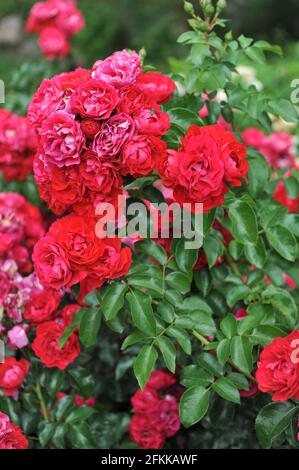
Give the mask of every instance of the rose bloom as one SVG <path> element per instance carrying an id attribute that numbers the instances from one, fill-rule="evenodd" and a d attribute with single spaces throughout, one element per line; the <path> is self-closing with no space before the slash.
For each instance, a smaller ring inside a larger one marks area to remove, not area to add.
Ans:
<path id="1" fill-rule="evenodd" d="M 109 118 L 119 102 L 119 95 L 117 90 L 102 80 L 90 79 L 79 86 L 72 95 L 70 103 L 72 112 L 79 115 L 84 118 L 90 118 L 102 120 Z"/>
<path id="2" fill-rule="evenodd" d="M 31 293 L 30 299 L 29 303 L 23 315 L 24 319 L 30 323 L 35 324 L 41 323 L 45 321 L 49 321 L 52 317 L 53 313 L 57 310 L 60 302 L 60 294 L 55 291 L 49 289 Z"/>
<path id="3" fill-rule="evenodd" d="M 69 287 L 77 283 L 78 279 L 73 274 L 71 270 L 70 265 L 65 252 L 53 238 L 46 236 L 37 242 L 34 249 L 33 256 L 34 268 L 40 282 L 44 287 L 57 290 L 63 287 Z"/>
<path id="4" fill-rule="evenodd" d="M 0 365 L 0 387 L 3 391 L 6 396 L 12 396 L 17 399 L 19 389 L 22 385 L 30 369 L 30 365 L 28 361 L 24 359 L 18 361 L 13 357 L 6 357 L 4 363 Z"/>
<path id="5" fill-rule="evenodd" d="M 65 110 L 65 100 L 64 102 L 65 93 L 61 83 L 57 78 L 58 77 L 54 77 L 50 80 L 46 79 L 42 81 L 42 82 L 35 94 L 33 96 L 28 108 L 28 117 L 29 121 L 34 128 L 39 131 L 43 122 L 47 119 L 49 115 L 55 111 L 61 110 Z"/>
<path id="6" fill-rule="evenodd" d="M 80 175 L 82 178 L 86 187 L 90 190 L 105 195 L 107 202 L 112 197 L 121 192 L 121 186 L 123 181 L 119 173 L 118 167 L 111 162 L 107 161 L 99 160 L 96 155 L 91 152 L 86 151 L 82 156 L 82 159 L 80 167 Z"/>
<path id="7" fill-rule="evenodd" d="M 272 393 L 272 401 L 286 401 L 292 398 L 299 399 L 299 359 L 298 355 L 299 337 L 299 329 L 284 338 L 275 338 L 272 343 L 266 346 L 262 352 L 259 359 L 258 368 L 256 375 L 259 390 L 263 392 L 268 392 Z"/>
<path id="8" fill-rule="evenodd" d="M 36 355 L 46 367 L 50 368 L 55 367 L 61 370 L 65 369 L 80 355 L 80 345 L 76 333 L 72 334 L 63 348 L 60 347 L 59 340 L 64 333 L 65 327 L 54 321 L 49 321 L 37 326 L 36 333 L 36 337 L 32 345 L 32 349 Z"/>
<path id="9" fill-rule="evenodd" d="M 40 197 L 45 200 L 53 212 L 58 215 L 72 209 L 73 205 L 83 200 L 85 193 L 85 188 L 79 174 L 81 166 L 77 165 L 61 168 L 54 166 L 49 167 L 44 161 L 43 155 L 37 154 L 33 165 L 35 180 L 38 186 Z"/>
<path id="10" fill-rule="evenodd" d="M 154 136 L 134 135 L 125 145 L 122 152 L 122 158 L 123 170 L 125 174 L 129 174 L 134 177 L 137 177 L 149 175 L 156 168 L 159 161 L 166 153 L 166 145 L 162 140 Z"/>
<path id="11" fill-rule="evenodd" d="M 64 112 L 60 111 L 52 114 L 43 124 L 41 130 L 41 145 L 46 163 L 47 162 L 60 167 L 75 165 L 80 163 L 80 156 L 82 148 L 85 142 L 85 139 L 78 122 L 76 122 L 72 116 Z"/>
<path id="12" fill-rule="evenodd" d="M 203 212 L 207 212 L 213 208 L 222 205 L 224 201 L 224 195 L 228 191 L 223 181 L 224 177 L 224 165 L 217 144 L 211 137 L 203 136 L 198 136 L 191 139 L 185 152 L 178 152 L 176 165 L 178 170 L 178 177 L 174 187 L 174 196 L 177 202 L 181 204 L 186 203 L 203 203 Z"/>
<path id="13" fill-rule="evenodd" d="M 274 192 L 273 196 L 274 200 L 275 200 L 287 208 L 289 213 L 297 213 L 299 210 L 299 196 L 295 198 L 292 198 L 288 195 L 285 184 L 283 181 L 279 181 L 279 182 Z"/>
<path id="14" fill-rule="evenodd" d="M 140 133 L 153 135 L 160 136 L 164 135 L 169 130 L 171 126 L 170 119 L 168 113 L 162 112 L 157 104 L 153 103 L 151 107 L 143 108 L 139 113 L 135 115 L 135 119 L 136 125 Z"/>
<path id="15" fill-rule="evenodd" d="M 9 418 L 5 413 L 0 412 L 0 449 L 4 450 L 19 449 L 27 449 L 29 444 L 28 441 L 18 426 L 10 422 Z"/>
<path id="16" fill-rule="evenodd" d="M 121 99 L 118 105 L 117 109 L 119 112 L 127 114 L 134 118 L 140 114 L 144 109 L 150 109 L 155 106 L 157 107 L 157 103 L 152 100 L 148 94 L 139 89 L 135 84 L 124 89 L 121 94 Z"/>
<path id="17" fill-rule="evenodd" d="M 135 52 L 131 53 L 125 50 L 116 52 L 112 55 L 104 60 L 97 61 L 93 66 L 92 77 L 98 79 L 102 80 L 112 85 L 117 88 L 121 88 L 133 84 L 136 80 L 137 76 L 141 73 L 141 57 Z"/>
<path id="18" fill-rule="evenodd" d="M 65 58 L 69 54 L 70 50 L 70 45 L 69 41 L 64 32 L 59 29 L 55 27 L 45 27 L 42 31 L 38 40 L 38 44 L 44 56 L 50 60 L 52 60 L 57 57 L 61 58 Z"/>
<path id="19" fill-rule="evenodd" d="M 106 280 L 113 280 L 125 276 L 129 271 L 132 261 L 132 252 L 128 247 L 122 248 L 121 240 L 118 238 L 107 238 L 102 240 L 104 251 L 102 255 L 92 267 L 90 267 L 89 273 L 86 279 L 81 282 L 81 286 L 79 300 L 81 302 L 87 294 L 93 290 L 102 286 Z"/>
<path id="20" fill-rule="evenodd" d="M 151 415 L 137 414 L 133 416 L 131 421 L 129 425 L 129 431 L 131 439 L 138 444 L 141 449 L 162 449 L 165 441 L 165 434 L 161 431 L 157 430 L 155 425 L 156 425 L 155 419 L 151 419 Z"/>
<path id="21" fill-rule="evenodd" d="M 78 10 L 76 1 L 72 0 L 64 1 L 65 0 L 59 2 L 59 13 L 57 17 L 55 22 L 58 28 L 62 30 L 69 36 L 73 36 L 78 33 L 83 29 L 85 25 L 85 21 L 83 15 L 80 10 Z"/>
<path id="22" fill-rule="evenodd" d="M 223 126 L 218 124 L 214 125 L 201 127 L 195 125 L 191 125 L 186 136 L 183 140 L 183 148 L 188 145 L 189 140 L 193 137 L 201 135 L 211 137 L 217 143 L 221 157 L 224 163 L 224 178 L 227 183 L 233 186 L 241 186 L 241 179 L 246 178 L 248 171 L 249 165 L 246 159 L 246 148 L 242 143 L 238 142 L 232 133 L 226 130 Z"/>
<path id="23" fill-rule="evenodd" d="M 84 119 L 81 123 L 81 128 L 87 139 L 88 139 L 92 140 L 95 135 L 99 132 L 101 126 L 99 122 L 95 120 L 89 119 Z"/>
<path id="24" fill-rule="evenodd" d="M 101 159 L 106 160 L 117 160 L 120 155 L 121 150 L 123 146 L 132 136 L 135 130 L 134 122 L 131 117 L 122 113 L 120 113 L 115 115 L 103 124 L 100 131 L 95 137 L 92 149 L 95 154 Z"/>
<path id="25" fill-rule="evenodd" d="M 92 267 L 100 258 L 104 252 L 103 242 L 96 236 L 95 229 L 95 221 L 76 216 L 67 216 L 54 222 L 49 229 L 48 235 L 54 239 L 59 246 L 65 253 L 68 261 L 72 270 L 84 273 L 82 277 L 86 276 L 91 265 Z"/>
<path id="26" fill-rule="evenodd" d="M 173 80 L 166 76 L 162 74 L 155 72 L 146 72 L 148 73 L 140 74 L 137 78 L 137 87 L 141 90 L 146 93 L 155 101 L 160 104 L 167 102 L 171 97 L 175 90 L 176 86 Z"/>

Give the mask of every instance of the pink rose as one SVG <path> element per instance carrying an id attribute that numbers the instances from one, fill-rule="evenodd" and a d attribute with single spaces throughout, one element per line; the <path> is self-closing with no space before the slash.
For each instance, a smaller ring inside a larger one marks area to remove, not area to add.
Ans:
<path id="1" fill-rule="evenodd" d="M 114 160 L 118 157 L 123 146 L 132 136 L 135 130 L 134 120 L 124 113 L 119 113 L 114 116 L 104 123 L 99 133 L 95 137 L 92 149 L 101 159 Z"/>
<path id="2" fill-rule="evenodd" d="M 27 346 L 29 343 L 28 339 L 24 326 L 18 325 L 12 328 L 8 333 L 9 346 L 8 347 L 16 348 L 17 349 L 21 349 Z"/>
<path id="3" fill-rule="evenodd" d="M 59 15 L 57 16 L 56 23 L 57 27 L 65 32 L 69 37 L 74 35 L 83 29 L 85 25 L 85 21 L 81 11 L 77 9 L 75 1 L 70 0 L 66 2 L 60 2 Z"/>
<path id="4" fill-rule="evenodd" d="M 118 88 L 121 88 L 134 83 L 137 77 L 141 72 L 141 57 L 135 52 L 131 53 L 125 50 L 117 52 L 104 60 L 97 61 L 93 66 L 92 77 L 98 79 L 100 79 Z"/>
<path id="5" fill-rule="evenodd" d="M 71 98 L 71 106 L 72 112 L 86 118 L 102 119 L 108 119 L 117 105 L 119 100 L 119 96 L 117 90 L 116 90 L 108 84 L 101 80 L 90 79 L 77 88 Z"/>
<path id="6" fill-rule="evenodd" d="M 136 125 L 140 133 L 153 135 L 160 136 L 164 135 L 169 129 L 171 125 L 170 120 L 168 113 L 161 111 L 159 106 L 153 103 L 151 107 L 147 107 L 142 109 L 135 117 Z"/>
<path id="7" fill-rule="evenodd" d="M 41 146 L 47 163 L 51 163 L 61 168 L 65 166 L 75 165 L 80 163 L 80 153 L 85 142 L 85 138 L 82 131 L 79 123 L 75 121 L 73 117 L 65 112 L 61 111 L 52 114 L 43 124 L 41 130 Z"/>
<path id="8" fill-rule="evenodd" d="M 62 86 L 61 81 L 54 77 L 54 78 L 50 80 L 46 79 L 42 82 L 37 91 L 34 95 L 28 109 L 28 117 L 29 121 L 34 128 L 34 129 L 39 130 L 44 120 L 52 113 L 59 110 L 64 110 L 66 106 L 64 99 L 64 90 Z"/>
<path id="9" fill-rule="evenodd" d="M 55 27 L 45 27 L 42 31 L 38 40 L 38 44 L 42 52 L 47 58 L 51 60 L 57 57 L 64 58 L 67 56 L 70 50 L 70 45 L 68 40 L 65 34 L 59 29 Z"/>

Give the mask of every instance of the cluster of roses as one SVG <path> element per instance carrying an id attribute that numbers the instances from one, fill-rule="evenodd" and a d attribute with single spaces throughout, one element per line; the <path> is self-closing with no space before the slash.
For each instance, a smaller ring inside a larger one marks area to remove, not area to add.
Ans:
<path id="1" fill-rule="evenodd" d="M 163 370 L 155 370 L 152 374 L 143 391 L 139 389 L 132 398 L 131 402 L 135 413 L 129 425 L 129 430 L 132 440 L 137 443 L 140 448 L 147 449 L 159 449 L 163 447 L 166 438 L 174 436 L 180 430 L 180 424 L 178 402 L 182 392 L 181 388 L 177 384 L 177 380 L 175 376 Z"/>
<path id="2" fill-rule="evenodd" d="M 236 139 L 232 133 L 220 124 L 202 127 L 195 125 L 191 125 L 186 135 L 182 140 L 182 146 L 177 152 L 173 150 L 169 151 L 160 162 L 158 170 L 165 186 L 172 189 L 174 200 L 181 204 L 190 203 L 193 211 L 197 210 L 194 204 L 203 203 L 203 211 L 207 212 L 214 208 L 223 204 L 225 195 L 228 190 L 228 186 L 242 186 L 242 179 L 246 178 L 248 171 L 248 163 L 246 159 L 246 147 Z"/>
<path id="3" fill-rule="evenodd" d="M 70 38 L 81 31 L 85 25 L 84 17 L 77 7 L 76 0 L 45 0 L 47 1 L 38 2 L 34 5 L 30 13 L 27 24 L 27 32 L 39 34 L 39 46 L 42 52 L 48 59 L 63 58 L 69 54 L 70 50 Z"/>
<path id="4" fill-rule="evenodd" d="M 9 418 L 5 413 L 0 412 L 0 449 L 27 449 L 29 444 L 26 438 L 23 434 L 20 428 L 16 425 L 10 422 Z"/>
<path id="5" fill-rule="evenodd" d="M 15 193 L 0 193 L 0 308 L 2 312 L 2 322 L 0 325 L 0 334 L 4 334 L 7 329 L 3 323 L 6 318 L 12 321 L 19 323 L 22 321 L 23 313 L 29 301 L 32 292 L 38 291 L 42 288 L 37 278 L 32 271 L 32 266 L 31 257 L 33 246 L 44 233 L 43 221 L 39 210 L 26 201 L 24 197 Z M 19 324 L 12 328 L 10 323 L 8 333 L 8 343 L 13 347 L 19 348 L 28 345 L 28 340 L 26 334 L 26 328 Z"/>
<path id="6" fill-rule="evenodd" d="M 142 73 L 140 56 L 136 53 L 130 53 L 124 50 L 116 53 L 104 60 L 96 62 L 91 71 L 82 69 L 56 76 L 50 80 L 44 80 L 30 103 L 28 116 L 32 125 L 37 131 L 39 136 L 39 147 L 34 166 L 35 176 L 41 196 L 46 201 L 53 212 L 59 214 L 69 210 L 83 215 L 89 211 L 93 217 L 97 205 L 101 202 L 115 202 L 122 191 L 123 176 L 128 175 L 135 177 L 146 176 L 155 170 L 166 152 L 166 146 L 161 137 L 166 133 L 170 126 L 168 114 L 161 111 L 159 104 L 167 100 L 173 93 L 175 85 L 169 78 L 157 73 Z"/>
<path id="7" fill-rule="evenodd" d="M 9 181 L 14 180 L 21 181 L 25 180 L 27 176 L 32 170 L 33 160 L 36 150 L 36 137 L 26 117 L 18 116 L 5 109 L 0 109 L 0 172 L 2 172 L 5 181 Z"/>
<path id="8" fill-rule="evenodd" d="M 284 132 L 274 132 L 268 136 L 263 133 L 264 132 L 257 128 L 249 128 L 242 133 L 242 135 L 245 145 L 253 147 L 261 153 L 266 159 L 270 166 L 274 169 L 280 169 L 296 167 L 297 165 L 296 158 L 294 152 L 294 141 L 292 136 Z"/>

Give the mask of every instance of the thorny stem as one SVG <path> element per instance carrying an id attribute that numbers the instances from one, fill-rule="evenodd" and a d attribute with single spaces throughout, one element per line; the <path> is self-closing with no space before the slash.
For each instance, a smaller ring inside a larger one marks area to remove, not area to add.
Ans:
<path id="1" fill-rule="evenodd" d="M 50 417 L 47 409 L 45 403 L 41 388 L 39 383 L 36 383 L 35 390 L 37 396 L 40 402 L 42 414 L 44 418 L 47 422 L 51 422 Z"/>

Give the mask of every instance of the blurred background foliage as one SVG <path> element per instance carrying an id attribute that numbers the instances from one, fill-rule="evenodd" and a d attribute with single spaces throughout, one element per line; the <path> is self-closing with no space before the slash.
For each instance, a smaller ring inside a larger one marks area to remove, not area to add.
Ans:
<path id="1" fill-rule="evenodd" d="M 145 46 L 147 53 L 147 64 L 157 65 L 162 72 L 168 72 L 176 63 L 174 59 L 184 57 L 185 49 L 176 43 L 177 36 L 186 29 L 186 16 L 183 9 L 183 0 L 78 0 L 78 5 L 85 15 L 87 26 L 73 41 L 73 56 L 69 64 L 70 68 L 74 63 L 89 67 L 96 60 L 104 57 L 115 51 L 126 47 L 138 50 Z M 297 24 L 299 13 L 299 0 L 229 0 L 225 17 L 230 19 L 228 26 L 237 35 L 242 34 L 259 39 L 265 39 L 283 46 L 284 58 L 270 57 L 266 65 L 257 65 L 257 78 L 278 95 L 289 97 L 291 80 L 299 77 L 299 30 Z M 7 106 L 17 111 L 25 109 L 28 99 L 44 76 L 50 76 L 58 71 L 66 68 L 65 64 L 49 63 L 41 58 L 34 36 L 24 34 L 24 25 L 29 12 L 36 0 L 0 0 L 0 77 L 7 84 L 9 95 Z M 26 90 L 27 96 L 21 95 Z"/>

